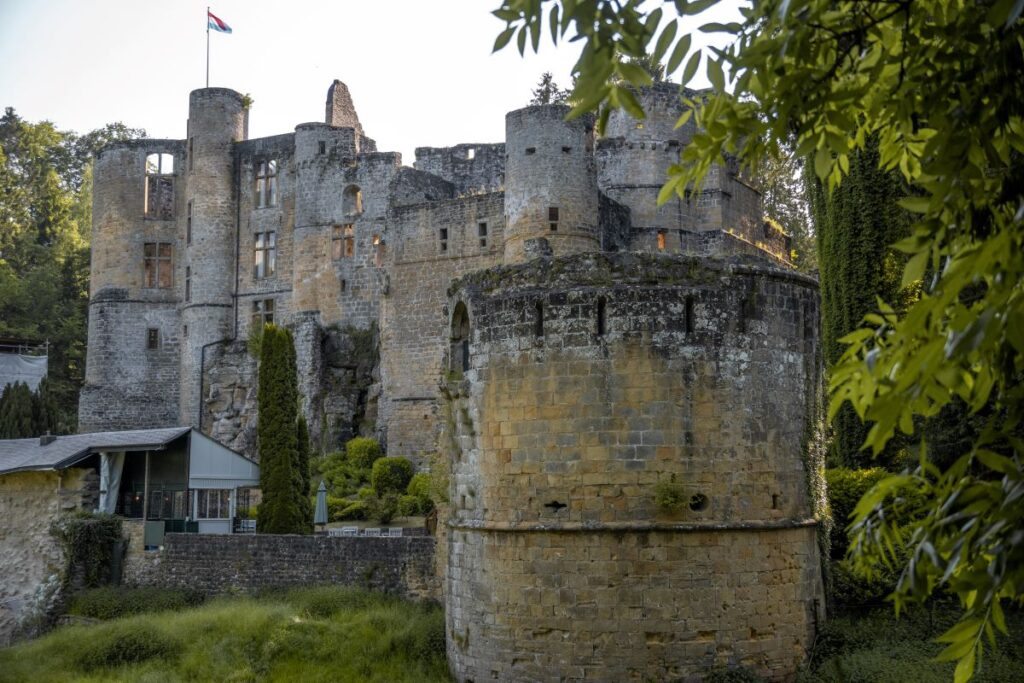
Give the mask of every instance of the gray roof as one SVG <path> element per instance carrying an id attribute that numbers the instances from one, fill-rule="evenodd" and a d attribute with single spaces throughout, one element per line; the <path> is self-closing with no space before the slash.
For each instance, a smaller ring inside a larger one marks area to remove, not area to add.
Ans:
<path id="1" fill-rule="evenodd" d="M 107 451 L 124 451 L 157 450 L 192 430 L 190 427 L 174 427 L 170 428 L 93 433 L 52 437 L 52 442 L 42 446 L 39 438 L 6 440 L 0 440 L 0 474 L 22 471 L 60 469 L 71 466 L 92 454 Z"/>

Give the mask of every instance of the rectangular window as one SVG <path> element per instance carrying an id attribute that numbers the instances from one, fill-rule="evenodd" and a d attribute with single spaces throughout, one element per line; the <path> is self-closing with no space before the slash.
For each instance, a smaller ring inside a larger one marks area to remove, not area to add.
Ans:
<path id="1" fill-rule="evenodd" d="M 263 208 L 272 207 L 277 205 L 277 160 L 266 160 L 258 163 L 256 178 L 255 196 L 257 208 Z"/>
<path id="2" fill-rule="evenodd" d="M 559 207 L 549 207 L 548 215 L 549 225 L 551 231 L 557 231 L 558 227 L 559 215 Z"/>
<path id="3" fill-rule="evenodd" d="M 659 251 L 664 251 L 666 248 L 666 233 L 663 231 L 659 231 L 657 234 L 657 247 Z"/>
<path id="4" fill-rule="evenodd" d="M 488 227 L 486 222 L 478 222 L 478 230 L 479 246 L 483 248 L 487 246 Z"/>
<path id="5" fill-rule="evenodd" d="M 192 245 L 192 231 L 193 205 L 191 201 L 187 203 L 187 216 L 186 237 L 186 241 L 187 245 Z"/>
<path id="6" fill-rule="evenodd" d="M 197 519 L 230 519 L 230 489 L 199 489 L 197 493 Z"/>
<path id="7" fill-rule="evenodd" d="M 191 301 L 191 270 L 190 266 L 186 266 L 185 271 L 185 301 L 187 302 Z"/>
<path id="8" fill-rule="evenodd" d="M 266 299 L 253 301 L 252 312 L 252 326 L 257 327 L 267 324 L 272 324 L 274 321 L 274 299 Z"/>
<path id="9" fill-rule="evenodd" d="M 446 252 L 448 247 L 448 228 L 442 228 L 439 230 L 440 250 L 442 252 Z"/>
<path id="10" fill-rule="evenodd" d="M 276 232 L 270 230 L 269 232 L 255 233 L 254 240 L 254 262 L 253 275 L 254 279 L 260 279 L 270 277 L 274 275 L 276 268 Z"/>
<path id="11" fill-rule="evenodd" d="M 318 146 L 319 154 L 323 155 L 324 154 L 326 153 L 326 143 L 323 141 L 319 141 Z"/>
<path id="12" fill-rule="evenodd" d="M 374 266 L 378 268 L 382 266 L 383 262 L 385 245 L 379 235 L 374 235 L 372 240 L 374 255 Z"/>
<path id="13" fill-rule="evenodd" d="M 159 349 L 159 330 L 156 328 L 148 328 L 147 333 L 146 348 L 149 350 L 154 350 Z"/>
<path id="14" fill-rule="evenodd" d="M 354 224 L 346 224 L 332 226 L 332 237 L 331 252 L 333 260 L 339 260 L 343 258 L 350 258 L 354 256 Z"/>
<path id="15" fill-rule="evenodd" d="M 144 288 L 170 288 L 172 284 L 172 245 L 168 243 L 144 243 Z"/>
<path id="16" fill-rule="evenodd" d="M 147 155 L 145 164 L 144 209 L 144 218 L 156 220 L 170 220 L 174 218 L 174 155 L 163 153 L 154 153 Z"/>

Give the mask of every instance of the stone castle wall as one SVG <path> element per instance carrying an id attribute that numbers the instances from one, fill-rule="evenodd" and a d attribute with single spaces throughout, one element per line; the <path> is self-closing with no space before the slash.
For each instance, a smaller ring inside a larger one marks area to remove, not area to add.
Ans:
<path id="1" fill-rule="evenodd" d="M 454 283 L 448 310 L 464 307 L 470 320 L 469 369 L 449 378 L 452 512 L 447 584 L 450 662 L 459 679 L 529 680 L 555 668 L 571 679 L 654 680 L 698 674 L 709 665 L 748 665 L 778 680 L 792 675 L 810 646 L 821 607 L 822 589 L 809 480 L 814 466 L 804 451 L 803 434 L 814 409 L 809 402 L 818 367 L 815 329 L 817 294 L 813 280 L 762 266 L 649 256 L 590 254 L 474 273 Z M 657 486 L 675 486 L 688 504 L 672 513 L 656 505 Z"/>
<path id="2" fill-rule="evenodd" d="M 407 536 L 392 538 L 246 534 L 220 535 L 171 533 L 165 536 L 162 550 L 140 553 L 130 548 L 131 561 L 126 563 L 124 583 L 130 586 L 154 586 L 197 590 L 210 595 L 234 591 L 257 592 L 262 590 L 313 585 L 343 585 L 395 593 L 414 599 L 439 599 L 440 593 L 434 569 L 434 539 L 427 536 Z M 131 543 L 141 540 L 133 536 Z"/>

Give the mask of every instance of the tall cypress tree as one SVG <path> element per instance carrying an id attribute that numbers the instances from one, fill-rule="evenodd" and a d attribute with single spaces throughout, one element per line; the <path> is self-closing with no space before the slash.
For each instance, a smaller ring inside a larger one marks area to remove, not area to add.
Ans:
<path id="1" fill-rule="evenodd" d="M 6 386 L 0 399 L 0 438 L 7 439 L 29 438 L 37 435 L 36 421 L 34 413 L 34 400 L 33 393 L 26 383 L 18 382 Z"/>
<path id="2" fill-rule="evenodd" d="M 866 148 L 850 155 L 850 173 L 830 195 L 811 171 L 807 174 L 818 249 L 822 314 L 821 325 L 822 352 L 829 368 L 839 359 L 845 347 L 838 340 L 859 327 L 864 315 L 877 309 L 876 296 L 899 309 L 901 305 L 900 297 L 906 295 L 900 288 L 904 259 L 888 247 L 909 233 L 910 216 L 895 203 L 907 195 L 907 188 L 898 173 L 880 170 L 877 141 L 870 141 Z M 872 459 L 869 452 L 861 451 L 869 426 L 862 423 L 847 402 L 832 422 L 833 438 L 829 459 L 831 464 L 852 467 L 870 466 Z"/>
<path id="3" fill-rule="evenodd" d="M 258 375 L 258 414 L 257 439 L 260 458 L 262 501 L 259 512 L 259 530 L 264 533 L 308 533 L 307 516 L 298 502 L 296 487 L 299 457 L 298 448 L 297 419 L 298 395 L 295 354 L 292 336 L 288 330 L 272 325 L 266 325 L 263 334 Z"/>

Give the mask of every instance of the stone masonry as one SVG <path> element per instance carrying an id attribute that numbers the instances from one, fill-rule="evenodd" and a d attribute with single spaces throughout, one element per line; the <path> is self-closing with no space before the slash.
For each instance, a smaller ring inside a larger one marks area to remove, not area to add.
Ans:
<path id="1" fill-rule="evenodd" d="M 247 140 L 248 104 L 236 91 L 213 88 L 191 92 L 187 139 L 113 143 L 96 160 L 87 377 L 79 408 L 82 430 L 190 425 L 255 458 L 255 364 L 248 340 L 266 321 L 288 326 L 294 332 L 302 405 L 316 450 L 332 451 L 356 433 L 376 436 L 394 454 L 449 478 L 449 502 L 439 520 L 438 571 L 447 609 L 449 658 L 456 680 L 640 680 L 695 677 L 712 665 L 750 666 L 779 681 L 793 676 L 822 617 L 815 488 L 819 474 L 804 437 L 817 414 L 814 393 L 819 374 L 816 283 L 790 270 L 788 237 L 763 220 L 757 183 L 739 173 L 734 159 L 713 168 L 701 192 L 656 204 L 666 172 L 696 133 L 692 123 L 675 128 L 682 107 L 678 85 L 662 83 L 636 93 L 649 115 L 642 123 L 615 111 L 602 138 L 587 117 L 566 122 L 564 105 L 531 106 L 507 114 L 505 141 L 418 148 L 412 168 L 367 137 L 346 85 L 335 80 L 328 91 L 324 122 L 300 123 L 292 133 Z M 654 500 L 667 485 L 689 502 L 669 516 Z"/>

